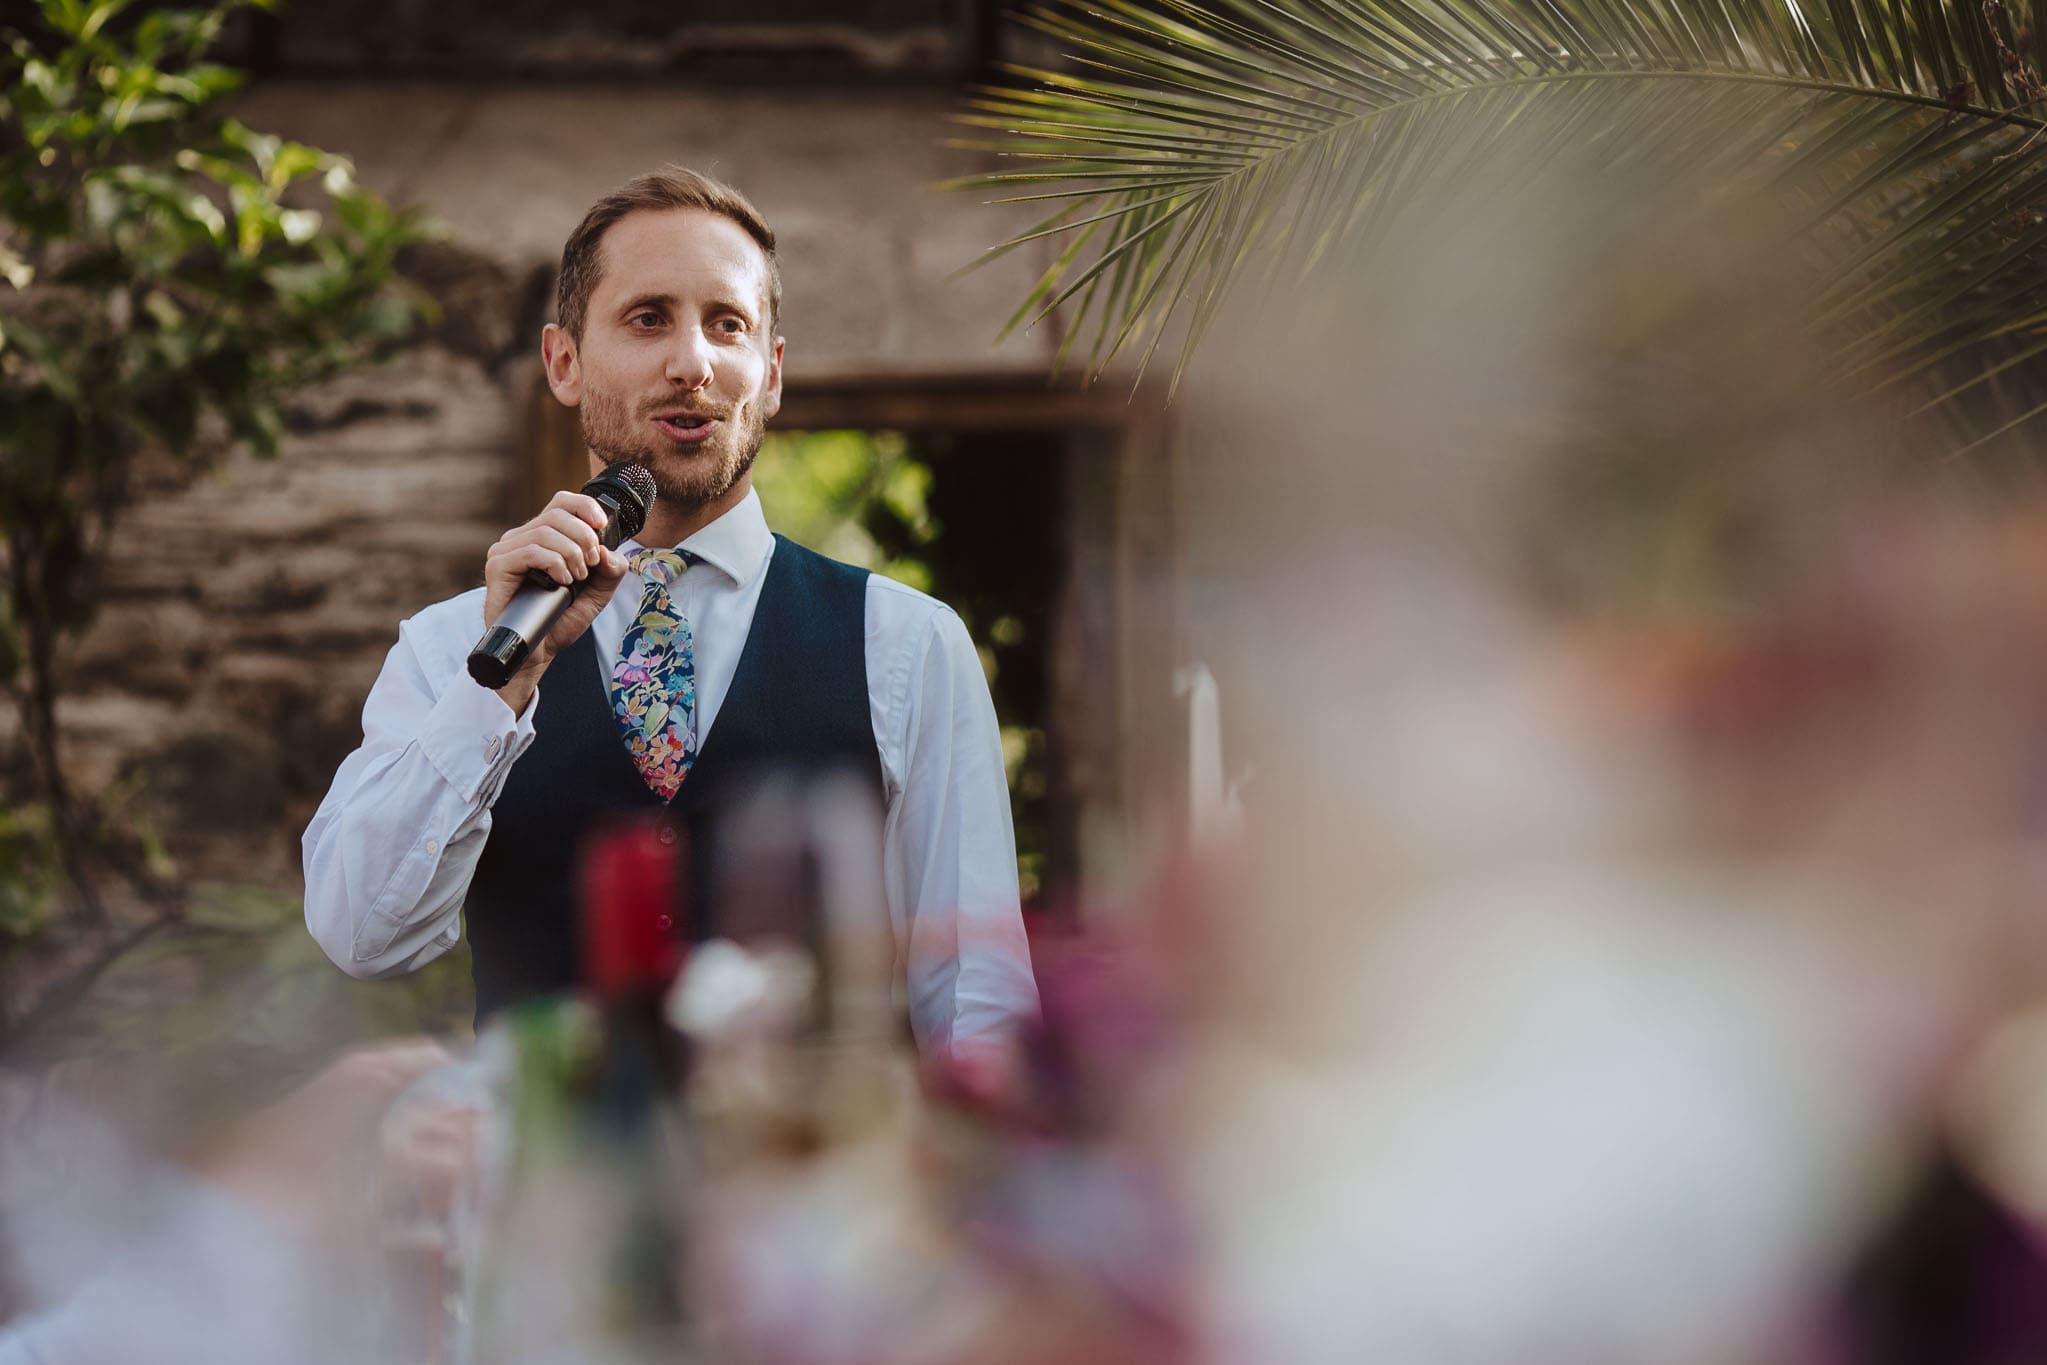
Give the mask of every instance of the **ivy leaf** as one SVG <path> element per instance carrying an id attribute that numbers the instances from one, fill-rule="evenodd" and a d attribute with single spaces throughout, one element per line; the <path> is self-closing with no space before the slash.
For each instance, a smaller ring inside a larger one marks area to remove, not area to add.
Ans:
<path id="1" fill-rule="evenodd" d="M 3 242 L 0 242 L 0 278 L 4 278 L 17 291 L 26 289 L 35 279 L 36 269 L 17 252 Z"/>

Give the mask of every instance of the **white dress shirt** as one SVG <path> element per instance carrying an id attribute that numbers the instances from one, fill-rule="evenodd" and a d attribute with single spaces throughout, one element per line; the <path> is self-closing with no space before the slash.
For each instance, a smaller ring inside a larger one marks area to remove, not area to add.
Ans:
<path id="1" fill-rule="evenodd" d="M 996 1040 L 1038 1007 L 1019 907 L 1013 835 L 998 725 L 976 650 L 960 619 L 944 603 L 875 573 L 865 593 L 865 651 L 871 724 L 881 761 L 886 808 L 882 849 L 884 889 L 916 1038 L 928 1053 L 970 1040 Z M 413 970 L 455 946 L 463 898 L 491 828 L 491 809 L 511 769 L 534 740 L 535 698 L 519 716 L 466 675 L 466 656 L 484 630 L 482 587 L 429 607 L 405 621 L 363 709 L 364 743 L 344 761 L 303 838 L 307 926 L 331 960 L 355 977 L 377 978 Z M 671 590 L 693 633 L 699 745 L 709 736 L 738 667 L 775 545 L 755 493 L 680 544 L 699 559 Z M 642 596 L 642 580 L 630 572 L 591 628 L 605 681 Z"/>

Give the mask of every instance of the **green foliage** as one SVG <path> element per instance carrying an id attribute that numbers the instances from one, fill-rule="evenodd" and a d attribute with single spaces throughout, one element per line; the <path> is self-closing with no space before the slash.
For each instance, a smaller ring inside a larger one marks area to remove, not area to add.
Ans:
<path id="1" fill-rule="evenodd" d="M 2047 408 L 2014 379 L 2047 348 L 2047 139 L 2042 138 L 2047 26 L 2034 0 L 1929 5 L 1840 0 L 1815 8 L 1787 0 L 1511 0 L 1043 0 L 1023 16 L 1071 57 L 1065 70 L 1014 68 L 1015 82 L 984 91 L 961 121 L 993 133 L 962 145 L 1001 154 L 1012 167 L 957 183 L 1043 204 L 1050 215 L 991 254 L 1043 239 L 1065 244 L 1009 325 L 1027 325 L 1065 307 L 1066 345 L 1089 352 L 1096 373 L 1128 349 L 1149 357 L 1177 322 L 1191 352 L 1237 286 L 1298 286 L 1342 250 L 1369 250 L 1399 223 L 1513 216 L 1514 192 L 1583 165 L 1626 168 L 1634 184 L 1661 176 L 1674 212 L 1739 190 L 1794 220 L 1775 253 L 1810 269 L 1820 298 L 1807 323 L 1848 391 L 1899 397 L 1957 454 Z"/>
<path id="2" fill-rule="evenodd" d="M 161 885 L 175 878 L 178 868 L 141 800 L 150 775 L 138 770 L 92 796 L 91 806 L 97 819 L 91 837 L 96 847 L 109 853 L 117 853 L 144 879 Z"/>
<path id="3" fill-rule="evenodd" d="M 840 560 L 878 571 L 926 592 L 932 591 L 932 569 L 915 551 L 936 539 L 940 529 L 927 507 L 933 479 L 929 467 L 909 454 L 908 442 L 901 433 L 850 431 L 770 432 L 753 477 L 771 521 L 790 538 Z"/>
<path id="4" fill-rule="evenodd" d="M 422 234 L 420 224 L 356 187 L 347 159 L 254 131 L 213 109 L 240 76 L 201 59 L 231 5 L 197 12 L 155 11 L 125 26 L 126 0 L 40 0 L 45 33 L 6 33 L 0 65 L 0 427 L 0 537 L 31 540 L 42 552 L 43 582 L 10 581 L 18 631 L 24 606 L 75 628 L 91 610 L 84 568 L 92 528 L 119 504 L 135 453 L 149 447 L 187 463 L 218 454 L 228 437 L 273 454 L 283 427 L 278 402 L 290 387 L 356 361 L 408 329 L 418 304 L 393 277 L 396 251 Z M 0 659 L 18 668 L 24 649 L 10 640 Z"/>
<path id="5" fill-rule="evenodd" d="M 53 903 L 57 870 L 47 806 L 23 805 L 0 810 L 0 955 L 9 944 L 32 936 L 46 921 Z"/>
<path id="6" fill-rule="evenodd" d="M 0 955 L 10 943 L 32 938 L 54 912 L 61 884 L 61 856 L 51 806 L 42 802 L 24 802 L 0 809 Z M 88 808 L 88 825 L 97 846 L 125 854 L 144 876 L 161 881 L 176 871 L 151 822 L 134 808 L 144 778 L 139 773 L 95 795 Z"/>
<path id="7" fill-rule="evenodd" d="M 203 59 L 231 9 L 266 0 L 230 0 L 205 10 L 131 12 L 129 0 L 40 0 L 38 29 L 0 34 L 0 525 L 7 589 L 0 613 L 0 680 L 22 703 L 26 736 L 73 882 L 84 865 L 55 747 L 55 650 L 91 618 L 101 552 L 125 499 L 135 461 L 147 451 L 183 467 L 200 467 L 237 442 L 274 455 L 283 429 L 280 401 L 292 387 L 366 359 L 407 332 L 425 302 L 394 275 L 397 251 L 427 234 L 423 223 L 357 187 L 347 159 L 250 129 L 217 108 L 241 76 Z"/>

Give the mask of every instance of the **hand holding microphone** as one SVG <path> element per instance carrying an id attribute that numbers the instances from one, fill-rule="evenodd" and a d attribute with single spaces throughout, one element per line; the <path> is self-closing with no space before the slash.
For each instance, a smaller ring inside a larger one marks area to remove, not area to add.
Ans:
<path id="1" fill-rule="evenodd" d="M 500 538 L 486 557 L 484 617 L 490 625 L 467 660 L 471 677 L 498 692 L 515 713 L 522 711 L 541 673 L 557 652 L 579 637 L 608 602 L 627 568 L 616 547 L 641 529 L 654 500 L 653 478 L 638 464 L 621 464 L 606 469 L 579 493 L 559 492 L 538 516 Z"/>

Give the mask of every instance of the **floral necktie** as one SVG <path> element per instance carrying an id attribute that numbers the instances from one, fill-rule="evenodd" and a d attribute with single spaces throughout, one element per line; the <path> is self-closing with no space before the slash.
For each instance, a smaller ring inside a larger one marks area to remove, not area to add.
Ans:
<path id="1" fill-rule="evenodd" d="M 645 586 L 636 616 L 628 627 L 612 671 L 612 702 L 628 748 L 648 787 L 668 801 L 677 793 L 694 760 L 696 745 L 696 693 L 691 628 L 670 596 L 670 589 L 695 558 L 686 551 L 642 548 L 628 555 L 629 567 L 644 578 Z"/>

